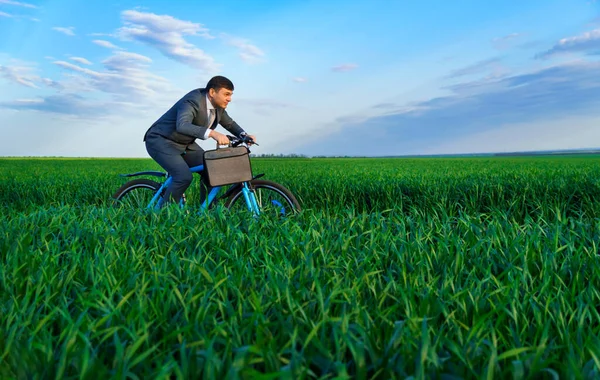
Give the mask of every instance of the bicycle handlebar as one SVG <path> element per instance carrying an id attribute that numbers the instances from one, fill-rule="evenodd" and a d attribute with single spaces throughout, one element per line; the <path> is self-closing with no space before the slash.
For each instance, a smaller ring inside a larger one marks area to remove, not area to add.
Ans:
<path id="1" fill-rule="evenodd" d="M 243 134 L 240 138 L 229 135 L 225 135 L 230 141 L 230 146 L 235 147 L 239 146 L 240 144 L 255 145 L 259 145 L 251 138 L 247 135 Z"/>

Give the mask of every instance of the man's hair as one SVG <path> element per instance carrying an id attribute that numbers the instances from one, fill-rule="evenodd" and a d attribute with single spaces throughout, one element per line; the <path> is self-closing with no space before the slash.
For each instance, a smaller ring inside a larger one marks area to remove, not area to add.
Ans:
<path id="1" fill-rule="evenodd" d="M 223 76 L 213 76 L 208 82 L 206 86 L 207 91 L 211 89 L 212 87 L 217 93 L 221 88 L 225 88 L 228 90 L 232 91 L 234 90 L 234 86 L 232 82 L 227 78 Z"/>

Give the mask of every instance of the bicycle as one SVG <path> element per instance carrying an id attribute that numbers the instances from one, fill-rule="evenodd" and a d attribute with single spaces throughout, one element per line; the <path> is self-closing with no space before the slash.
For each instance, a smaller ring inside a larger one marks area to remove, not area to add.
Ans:
<path id="1" fill-rule="evenodd" d="M 214 187 L 207 194 L 204 190 L 204 199 L 200 205 L 200 213 L 213 207 L 223 199 L 225 208 L 234 211 L 245 206 L 254 216 L 272 212 L 279 216 L 288 216 L 296 213 L 301 210 L 300 204 L 292 192 L 281 184 L 272 181 L 257 179 L 264 176 L 264 172 L 257 175 L 252 174 L 252 180 Z M 115 206 L 125 206 L 137 208 L 144 207 L 157 210 L 164 201 L 163 196 L 166 189 L 172 181 L 172 177 L 166 172 L 151 170 L 119 175 L 128 178 L 147 175 L 166 179 L 161 183 L 149 179 L 143 178 L 131 180 L 122 185 L 112 196 Z M 249 144 L 254 143 L 246 136 L 239 138 L 228 135 L 229 147 L 237 147 L 243 144 L 248 150 Z M 192 172 L 202 175 L 205 171 L 205 164 L 189 168 Z M 178 205 L 183 208 L 187 202 L 184 193 Z M 217 196 L 224 187 L 228 187 L 223 195 Z"/>

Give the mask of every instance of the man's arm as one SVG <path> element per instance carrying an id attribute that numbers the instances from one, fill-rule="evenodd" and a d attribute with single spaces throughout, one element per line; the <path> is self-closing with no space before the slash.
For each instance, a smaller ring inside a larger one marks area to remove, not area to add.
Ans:
<path id="1" fill-rule="evenodd" d="M 198 112 L 200 107 L 196 100 L 188 95 L 180 104 L 177 109 L 176 131 L 180 133 L 202 139 L 206 139 L 208 134 L 208 128 L 196 125 L 192 123 Z"/>
<path id="2" fill-rule="evenodd" d="M 241 137 L 240 135 L 245 131 L 229 116 L 225 110 L 224 109 L 219 123 L 220 124 L 227 130 L 237 137 Z"/>

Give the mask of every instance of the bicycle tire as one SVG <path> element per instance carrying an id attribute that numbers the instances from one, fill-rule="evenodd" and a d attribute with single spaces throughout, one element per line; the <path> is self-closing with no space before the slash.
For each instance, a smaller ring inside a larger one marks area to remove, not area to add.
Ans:
<path id="1" fill-rule="evenodd" d="M 268 180 L 253 180 L 249 182 L 251 190 L 253 188 L 262 213 L 266 205 L 261 204 L 262 196 L 259 194 L 264 190 L 278 194 L 286 202 L 289 207 L 289 214 L 287 208 L 285 208 L 283 214 L 288 215 L 294 214 L 301 211 L 301 207 L 297 199 L 291 191 L 282 185 Z M 240 202 L 246 207 L 245 200 L 243 196 L 242 190 L 241 188 L 229 196 L 225 203 L 225 207 L 230 210 Z M 284 207 L 281 203 L 280 205 L 276 205 L 276 207 Z M 278 214 L 281 214 L 281 208 L 278 209 Z"/>
<path id="2" fill-rule="evenodd" d="M 161 186 L 158 182 L 147 179 L 136 179 L 127 182 L 120 187 L 112 196 L 113 202 L 113 207 L 121 206 L 125 204 L 124 200 L 128 195 L 133 194 L 134 191 L 137 190 L 136 195 L 142 193 L 138 190 L 144 190 L 149 191 L 147 196 L 143 196 L 142 200 L 138 203 L 141 203 L 132 207 L 137 208 L 143 208 L 147 206 L 150 200 L 156 193 L 160 188 Z"/>

